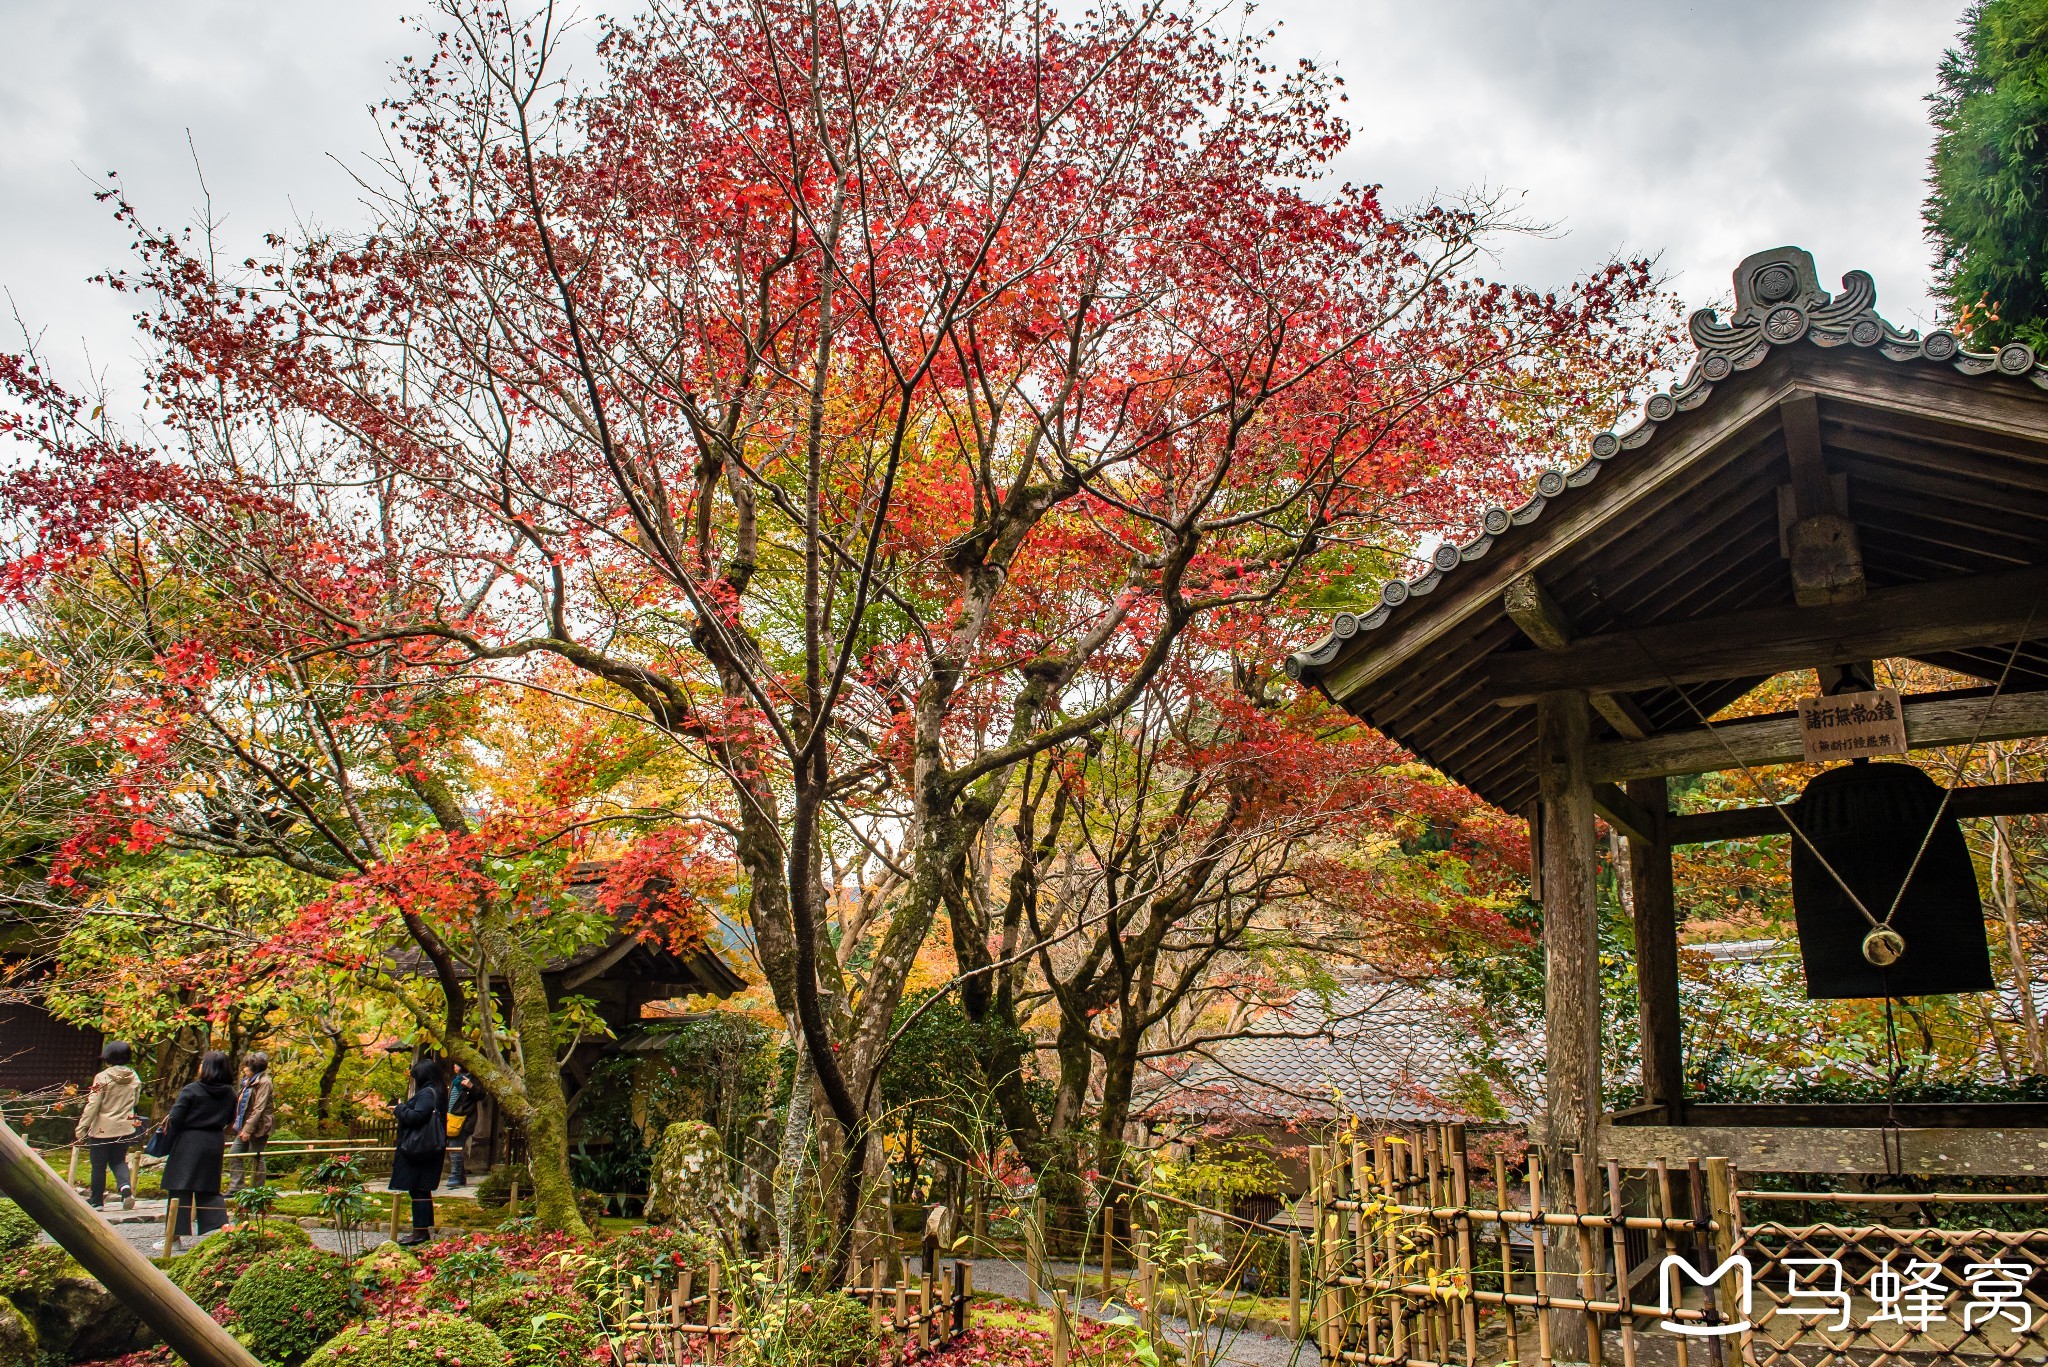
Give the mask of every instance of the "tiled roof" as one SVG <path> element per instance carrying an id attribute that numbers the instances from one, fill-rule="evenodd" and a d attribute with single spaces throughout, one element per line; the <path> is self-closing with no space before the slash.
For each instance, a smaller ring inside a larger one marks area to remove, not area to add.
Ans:
<path id="1" fill-rule="evenodd" d="M 1480 534 L 1461 544 L 1447 541 L 1437 547 L 1421 575 L 1382 583 L 1377 605 L 1361 613 L 1338 613 L 1323 640 L 1290 656 L 1286 666 L 1291 678 L 1313 684 L 1349 639 L 1384 626 L 1404 603 L 1431 593 L 1443 579 L 1465 563 L 1481 559 L 1504 533 L 1536 522 L 1548 503 L 1570 490 L 1593 483 L 1611 459 L 1648 444 L 1661 423 L 1707 402 L 1716 384 L 1762 363 L 1774 348 L 1805 341 L 1824 347 L 1848 346 L 1872 351 L 1894 362 L 1944 362 L 1966 375 L 2022 376 L 2048 390 L 2048 370 L 2026 343 L 2012 342 L 1994 353 L 1965 350 L 1955 335 L 1939 329 L 1925 335 L 1895 327 L 1875 312 L 1876 287 L 1870 274 L 1857 270 L 1844 275 L 1839 295 L 1822 290 L 1811 255 L 1798 247 L 1782 247 L 1750 255 L 1735 270 L 1736 306 L 1724 324 L 1712 309 L 1697 310 L 1689 319 L 1689 332 L 1699 352 L 1683 381 L 1671 392 L 1652 395 L 1636 420 L 1624 430 L 1604 432 L 1592 441 L 1590 456 L 1569 470 L 1546 470 L 1536 479 L 1528 501 L 1511 510 L 1493 506 L 1482 515 Z"/>
<path id="2" fill-rule="evenodd" d="M 1328 998 L 1303 992 L 1289 1008 L 1261 1016 L 1245 1037 L 1216 1044 L 1179 1079 L 1155 1079 L 1143 1109 L 1152 1120 L 1179 1118 L 1210 1123 L 1285 1123 L 1355 1116 L 1371 1122 L 1428 1123 L 1499 1119 L 1474 1103 L 1489 1093 L 1512 1120 L 1527 1120 L 1527 1105 L 1500 1085 L 1499 1078 L 1533 1057 L 1541 1044 L 1481 1039 L 1469 1009 L 1444 990 L 1392 980 L 1354 983 Z"/>

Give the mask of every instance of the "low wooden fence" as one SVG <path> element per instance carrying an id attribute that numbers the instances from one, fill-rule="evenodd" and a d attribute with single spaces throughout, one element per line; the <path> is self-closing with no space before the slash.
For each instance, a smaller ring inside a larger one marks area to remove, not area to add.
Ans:
<path id="1" fill-rule="evenodd" d="M 2048 1230 L 1916 1227 L 1755 1217 L 1762 1209 L 1788 1203 L 1907 1209 L 1980 1201 L 2039 1206 L 2048 1194 L 1852 1194 L 1747 1190 L 1724 1159 L 1625 1171 L 1612 1161 L 1599 1171 L 1576 1159 L 1565 1173 L 1546 1174 L 1534 1152 L 1519 1179 L 1492 1158 L 1488 1202 L 1473 1200 L 1474 1170 L 1461 1126 L 1393 1138 L 1349 1139 L 1310 1150 L 1312 1334 L 1323 1362 L 1408 1367 L 1571 1361 L 1636 1367 L 1639 1356 L 1684 1367 L 1720 1367 L 1739 1354 L 1744 1367 L 1982 1367 L 2048 1358 Z"/>
<path id="2" fill-rule="evenodd" d="M 623 1326 L 629 1346 L 627 1362 L 635 1367 L 709 1367 L 729 1360 L 740 1317 L 729 1289 L 721 1286 L 720 1268 L 713 1264 L 700 1276 L 686 1268 L 670 1280 L 644 1284 L 641 1305 L 628 1315 Z M 967 1332 L 972 1293 L 972 1264 L 960 1260 L 950 1264 L 950 1273 L 927 1273 L 916 1283 L 886 1282 L 884 1264 L 877 1260 L 865 1277 L 857 1276 L 844 1292 L 867 1305 L 877 1333 L 898 1362 L 906 1362 L 945 1347 Z"/>

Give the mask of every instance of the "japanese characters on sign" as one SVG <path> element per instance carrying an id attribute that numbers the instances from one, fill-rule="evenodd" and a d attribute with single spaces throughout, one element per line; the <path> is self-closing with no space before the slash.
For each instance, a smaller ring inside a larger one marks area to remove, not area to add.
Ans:
<path id="1" fill-rule="evenodd" d="M 1918 1333 L 1951 1320 L 1951 1309 L 1959 1309 L 1959 1323 L 1965 1332 L 2005 1322 L 2014 1333 L 2028 1333 L 2034 1326 L 2034 1308 L 2024 1296 L 2034 1269 L 2026 1262 L 2000 1260 L 1965 1264 L 1961 1287 L 1942 1264 L 1914 1257 L 1897 1269 L 1889 1258 L 1870 1273 L 1865 1290 L 1870 1304 L 1865 1325 L 1896 1324 Z M 1840 1258 L 1787 1257 L 1777 1260 L 1786 1277 L 1782 1302 L 1765 1317 L 1788 1316 L 1807 1319 L 1816 1327 L 1835 1332 L 1850 1330 L 1856 1306 Z M 1666 1257 L 1659 1269 L 1660 1311 L 1668 1316 L 1676 1302 L 1682 1277 L 1707 1288 L 1732 1275 L 1741 1318 L 1734 1323 L 1710 1325 L 1664 1321 L 1666 1331 L 1691 1336 L 1722 1336 L 1752 1330 L 1753 1271 L 1748 1255 L 1734 1254 L 1714 1270 L 1704 1273 L 1678 1254 Z"/>
<path id="2" fill-rule="evenodd" d="M 1886 688 L 1868 691 L 1802 698 L 1797 705 L 1805 758 L 1808 763 L 1823 763 L 1888 754 L 1905 754 L 1908 748 L 1902 703 L 1898 690 Z"/>

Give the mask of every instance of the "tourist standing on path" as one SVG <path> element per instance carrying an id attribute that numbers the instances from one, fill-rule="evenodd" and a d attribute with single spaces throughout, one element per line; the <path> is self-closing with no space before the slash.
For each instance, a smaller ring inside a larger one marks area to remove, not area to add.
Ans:
<path id="1" fill-rule="evenodd" d="M 452 1190 L 466 1184 L 466 1159 L 469 1136 L 475 1122 L 479 1088 L 475 1080 L 459 1063 L 450 1061 L 451 1076 L 448 1084 L 447 1121 L 447 1147 L 449 1155 L 450 1173 L 446 1186 Z"/>
<path id="2" fill-rule="evenodd" d="M 140 1079 L 132 1067 L 132 1047 L 127 1041 L 111 1040 L 101 1050 L 102 1069 L 94 1078 L 75 1130 L 74 1141 L 87 1146 L 91 1170 L 89 1203 L 96 1209 L 103 1208 L 107 1173 L 112 1172 L 123 1209 L 134 1209 L 134 1199 L 126 1151 L 134 1139 L 138 1123 L 135 1107 L 140 1091 Z"/>
<path id="3" fill-rule="evenodd" d="M 232 1195 L 244 1187 L 249 1168 L 254 1167 L 253 1185 L 261 1186 L 267 1182 L 267 1167 L 263 1154 L 274 1125 L 274 1084 L 268 1072 L 268 1055 L 259 1051 L 248 1055 L 234 1122 L 235 1141 L 231 1150 L 232 1172 L 227 1194 Z"/>
<path id="4" fill-rule="evenodd" d="M 171 1144 L 162 1180 L 167 1197 L 177 1203 L 177 1217 L 173 1237 L 160 1249 L 164 1254 L 176 1253 L 178 1240 L 192 1232 L 194 1208 L 197 1212 L 197 1231 L 202 1237 L 225 1224 L 225 1207 L 220 1193 L 225 1147 L 225 1133 L 234 1120 L 237 1098 L 228 1054 L 210 1049 L 200 1059 L 197 1079 L 178 1093 L 164 1125 Z"/>
<path id="5" fill-rule="evenodd" d="M 438 1087 L 442 1069 L 432 1058 L 423 1058 L 414 1063 L 411 1074 L 414 1085 L 413 1096 L 393 1107 L 397 1125 L 393 1170 L 388 1189 L 407 1192 L 411 1196 L 412 1230 L 396 1240 L 400 1245 L 411 1246 L 428 1242 L 433 1224 L 433 1191 L 439 1182 L 446 1145 L 446 1130 Z"/>

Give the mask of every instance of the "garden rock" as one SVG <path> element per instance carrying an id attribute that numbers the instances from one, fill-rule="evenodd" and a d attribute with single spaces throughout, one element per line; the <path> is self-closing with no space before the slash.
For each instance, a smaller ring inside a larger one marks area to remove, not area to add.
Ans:
<path id="1" fill-rule="evenodd" d="M 153 1345 L 157 1339 L 140 1318 L 82 1270 L 71 1269 L 57 1279 L 35 1305 L 33 1315 L 38 1348 L 43 1361 L 85 1362 L 118 1357 Z"/>
<path id="2" fill-rule="evenodd" d="M 0 1297 L 0 1367 L 38 1367 L 37 1341 L 33 1325 L 29 1319 L 8 1300 Z"/>
<path id="3" fill-rule="evenodd" d="M 725 1156 L 719 1133 L 707 1123 L 695 1121 L 671 1124 L 663 1134 L 653 1162 L 647 1208 L 649 1221 L 665 1222 L 707 1234 L 730 1230 L 735 1220 L 734 1202 L 727 1182 Z"/>

